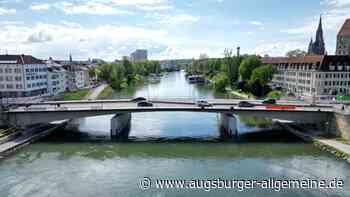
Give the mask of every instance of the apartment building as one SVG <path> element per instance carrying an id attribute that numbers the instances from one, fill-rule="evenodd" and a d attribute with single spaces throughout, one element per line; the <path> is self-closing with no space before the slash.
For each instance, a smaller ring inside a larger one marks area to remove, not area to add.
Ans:
<path id="1" fill-rule="evenodd" d="M 337 35 L 337 39 L 336 54 L 339 55 L 350 55 L 350 19 L 347 19 L 344 23 L 340 30 L 339 31 Z"/>
<path id="2" fill-rule="evenodd" d="M 148 57 L 147 58 L 148 54 L 147 50 L 141 49 L 137 49 L 137 50 L 132 53 L 131 52 L 130 59 L 130 60 L 134 62 L 138 62 L 147 61 Z"/>
<path id="3" fill-rule="evenodd" d="M 267 57 L 262 59 L 263 64 L 271 64 L 276 67 L 277 71 L 274 75 L 272 82 L 272 86 L 282 88 L 285 92 L 296 96 L 315 97 L 318 99 L 328 99 L 333 98 L 337 95 L 346 95 L 350 94 L 350 56 L 322 55 L 306 55 L 308 56 L 290 58 L 284 57 Z"/>
<path id="4" fill-rule="evenodd" d="M 69 90 L 73 90 L 86 88 L 90 87 L 89 69 L 87 67 L 80 65 L 71 64 L 69 65 L 64 65 L 63 67 L 67 72 L 67 89 Z"/>
<path id="5" fill-rule="evenodd" d="M 40 60 L 28 55 L 0 55 L 0 97 L 3 98 L 29 97 L 36 96 L 42 96 L 47 94 L 47 67 L 46 63 Z"/>

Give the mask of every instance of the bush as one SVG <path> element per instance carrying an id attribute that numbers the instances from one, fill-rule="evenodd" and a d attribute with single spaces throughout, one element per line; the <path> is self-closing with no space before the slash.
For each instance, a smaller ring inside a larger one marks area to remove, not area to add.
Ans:
<path id="1" fill-rule="evenodd" d="M 271 91 L 266 95 L 271 98 L 275 98 L 278 99 L 282 97 L 282 92 L 278 91 Z"/>
<path id="2" fill-rule="evenodd" d="M 228 81 L 229 81 L 227 76 L 223 74 L 219 74 L 217 75 L 213 78 L 214 84 L 214 90 L 220 92 L 225 92 L 225 89 L 228 84 L 229 84 Z"/>

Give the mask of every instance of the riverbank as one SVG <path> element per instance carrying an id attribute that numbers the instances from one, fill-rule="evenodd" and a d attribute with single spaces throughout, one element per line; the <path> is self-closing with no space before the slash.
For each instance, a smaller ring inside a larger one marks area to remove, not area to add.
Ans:
<path id="1" fill-rule="evenodd" d="M 42 125 L 32 128 L 20 131 L 19 130 L 15 137 L 7 140 L 0 144 L 0 159 L 4 158 L 7 155 L 27 145 L 44 137 L 52 133 L 53 131 L 66 125 L 68 123 L 65 121 L 55 124 L 50 124 Z"/>
<path id="2" fill-rule="evenodd" d="M 350 163 L 350 144 L 345 143 L 337 139 L 327 139 L 319 136 L 312 132 L 310 133 L 305 133 L 285 124 L 280 123 L 280 126 L 297 136 L 304 140 L 304 141 L 313 143 L 315 146 L 324 151 L 326 151 L 332 154 L 341 159 L 343 159 Z"/>
<path id="3" fill-rule="evenodd" d="M 225 89 L 228 94 L 232 95 L 241 99 L 254 99 L 254 96 L 250 94 L 248 94 L 244 92 L 236 90 L 232 90 L 232 89 L 227 87 L 226 89 Z"/>
<path id="4" fill-rule="evenodd" d="M 99 99 L 100 95 L 109 87 L 109 88 L 111 87 L 107 84 L 102 84 L 97 87 L 91 90 L 89 94 L 84 98 L 87 100 L 94 100 Z"/>
<path id="5" fill-rule="evenodd" d="M 99 94 L 97 98 L 97 99 L 101 100 L 109 98 L 109 97 L 113 92 L 112 86 L 111 88 L 108 84 Z"/>
<path id="6" fill-rule="evenodd" d="M 65 92 L 63 96 L 63 100 L 65 101 L 76 100 L 81 100 L 85 98 L 89 95 L 90 91 L 89 89 L 81 89 L 83 90 L 79 90 L 70 92 Z"/>

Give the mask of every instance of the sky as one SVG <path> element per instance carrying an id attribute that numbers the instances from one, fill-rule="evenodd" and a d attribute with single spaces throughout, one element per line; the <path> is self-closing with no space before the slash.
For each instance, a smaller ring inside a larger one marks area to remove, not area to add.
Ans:
<path id="1" fill-rule="evenodd" d="M 306 50 L 311 37 L 314 37 L 320 16 L 322 13 L 325 41 L 328 54 L 334 54 L 336 43 L 336 35 L 346 18 L 350 18 L 350 0 L 197 0 L 193 1 L 185 0 L 68 0 L 61 1 L 52 0 L 0 0 L 0 54 L 29 54 L 42 59 L 47 59 L 51 56 L 55 59 L 67 59 L 70 52 L 75 60 L 86 60 L 90 58 L 100 58 L 111 61 L 127 55 L 139 48 L 148 50 L 150 59 L 159 59 L 198 58 L 201 53 L 205 53 L 210 57 L 222 57 L 225 48 L 235 48 L 240 45 L 242 53 L 275 56 L 283 56 L 288 50 L 299 49 Z"/>

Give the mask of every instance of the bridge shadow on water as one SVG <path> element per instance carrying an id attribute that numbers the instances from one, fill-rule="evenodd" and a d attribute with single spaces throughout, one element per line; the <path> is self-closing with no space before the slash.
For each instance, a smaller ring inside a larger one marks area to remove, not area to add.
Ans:
<path id="1" fill-rule="evenodd" d="M 238 135 L 228 137 L 226 136 L 215 135 L 211 136 L 194 136 L 196 137 L 186 136 L 130 136 L 125 138 L 117 139 L 113 139 L 108 135 L 94 135 L 90 133 L 82 132 L 75 130 L 67 129 L 56 131 L 50 135 L 42 139 L 41 138 L 41 142 L 72 142 L 77 143 L 82 142 L 82 143 L 86 142 L 99 143 L 107 142 L 118 143 L 142 143 L 146 142 L 155 143 L 194 143 L 198 142 L 209 143 L 272 143 L 298 143 L 303 141 L 293 134 L 284 130 L 277 128 L 273 128 L 269 129 L 264 129 L 260 130 L 241 133 L 238 133 Z"/>
<path id="2" fill-rule="evenodd" d="M 170 142 L 177 143 L 209 142 L 210 143 L 245 143 L 268 142 L 272 143 L 287 142 L 300 142 L 300 139 L 287 131 L 280 128 L 269 119 L 241 116 L 237 118 L 236 128 L 228 131 L 224 129 L 220 126 L 220 120 L 215 114 L 177 113 L 145 113 L 143 114 L 135 114 L 132 118 L 132 124 L 126 130 L 120 138 L 116 139 L 111 136 L 110 127 L 109 127 L 111 116 L 94 117 L 77 120 L 72 121 L 66 128 L 54 132 L 42 140 L 48 142 L 95 142 L 138 143 L 148 142 L 157 143 L 166 143 Z"/>

